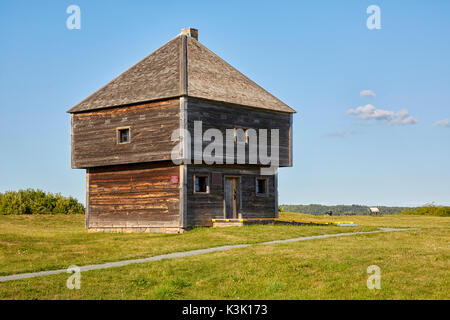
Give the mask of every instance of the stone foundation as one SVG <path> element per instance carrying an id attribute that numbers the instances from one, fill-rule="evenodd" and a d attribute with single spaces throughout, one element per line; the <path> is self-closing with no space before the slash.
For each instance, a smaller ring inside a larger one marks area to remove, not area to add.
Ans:
<path id="1" fill-rule="evenodd" d="M 170 233 L 172 234 L 183 233 L 187 231 L 187 229 L 178 227 L 93 227 L 88 229 L 89 233 L 101 232 L 108 233 Z"/>

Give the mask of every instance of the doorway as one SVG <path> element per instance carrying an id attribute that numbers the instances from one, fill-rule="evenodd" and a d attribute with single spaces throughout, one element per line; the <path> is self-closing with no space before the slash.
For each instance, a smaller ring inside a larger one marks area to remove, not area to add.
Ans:
<path id="1" fill-rule="evenodd" d="M 237 177 L 225 177 L 224 200 L 225 204 L 224 208 L 225 212 L 225 219 L 233 219 L 238 218 L 239 200 L 239 185 L 240 179 Z"/>

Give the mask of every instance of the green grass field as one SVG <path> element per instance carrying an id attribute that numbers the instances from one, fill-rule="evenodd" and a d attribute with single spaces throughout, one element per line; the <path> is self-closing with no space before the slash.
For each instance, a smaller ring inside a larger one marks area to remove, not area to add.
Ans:
<path id="1" fill-rule="evenodd" d="M 5 275 L 17 273 L 66 268 L 70 265 L 81 265 L 151 256 L 166 253 L 241 243 L 253 243 L 311 235 L 374 230 L 378 227 L 413 227 L 419 230 L 361 235 L 270 245 L 256 245 L 251 247 L 170 260 L 166 260 L 82 273 L 80 290 L 70 290 L 66 288 L 67 274 L 4 282 L 0 283 L 0 299 L 445 299 L 449 299 L 450 219 L 443 217 L 409 216 L 395 215 L 386 216 L 316 217 L 311 218 L 337 221 L 348 220 L 357 223 L 360 227 L 314 226 L 277 226 L 271 225 L 222 228 L 201 228 L 179 235 L 145 234 L 88 234 L 84 228 L 82 215 L 37 216 L 0 216 L 0 274 Z M 366 270 L 371 264 L 381 267 L 381 290 L 369 290 L 366 286 L 367 275 Z M 280 217 L 292 219 L 307 219 L 311 216 L 294 213 L 282 213 Z"/>

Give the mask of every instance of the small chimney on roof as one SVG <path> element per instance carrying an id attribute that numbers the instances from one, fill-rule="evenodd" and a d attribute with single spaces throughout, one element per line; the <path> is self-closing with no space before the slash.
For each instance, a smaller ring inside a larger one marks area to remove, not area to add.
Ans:
<path id="1" fill-rule="evenodd" d="M 184 35 L 194 38 L 197 40 L 198 40 L 198 29 L 192 28 L 185 28 L 184 30 L 183 28 L 181 34 Z"/>

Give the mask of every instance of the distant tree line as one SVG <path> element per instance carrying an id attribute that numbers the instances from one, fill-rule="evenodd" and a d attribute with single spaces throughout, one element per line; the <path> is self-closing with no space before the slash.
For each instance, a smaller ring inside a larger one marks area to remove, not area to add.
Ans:
<path id="1" fill-rule="evenodd" d="M 369 206 L 357 205 L 339 205 L 329 206 L 317 204 L 310 204 L 308 205 L 280 205 L 279 207 L 280 211 L 296 212 L 314 215 L 323 215 L 331 211 L 333 215 L 369 215 Z M 381 214 L 389 214 L 405 212 L 416 209 L 409 207 L 397 207 L 381 206 L 377 206 Z"/>
<path id="2" fill-rule="evenodd" d="M 45 192 L 41 190 L 27 189 L 28 190 L 8 191 L 4 193 L 0 193 L 0 215 L 7 215 L 38 214 L 84 214 L 85 210 L 84 206 L 76 199 L 72 197 L 65 197 L 60 194 L 54 194 Z"/>
<path id="3" fill-rule="evenodd" d="M 416 215 L 433 216 L 450 217 L 450 207 L 427 205 L 428 206 L 418 207 L 411 210 L 402 211 L 402 214 L 409 215 Z"/>

